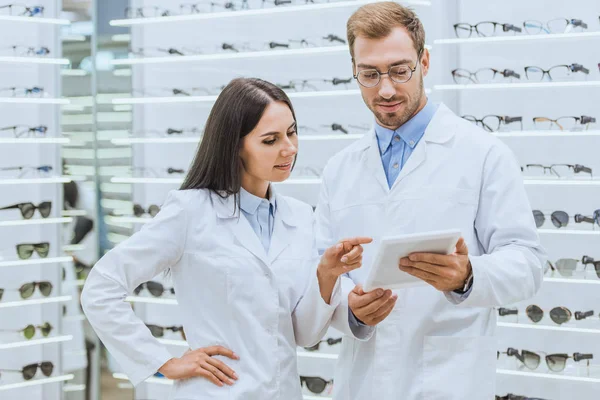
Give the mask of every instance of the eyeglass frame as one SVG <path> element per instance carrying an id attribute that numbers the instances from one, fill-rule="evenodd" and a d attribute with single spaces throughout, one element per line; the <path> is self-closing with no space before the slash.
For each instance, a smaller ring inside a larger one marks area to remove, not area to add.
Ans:
<path id="1" fill-rule="evenodd" d="M 383 75 L 387 75 L 393 83 L 402 84 L 409 82 L 412 78 L 413 75 L 417 68 L 420 63 L 424 48 L 419 51 L 417 59 L 414 68 L 409 68 L 411 67 L 405 64 L 397 65 L 393 65 L 389 67 L 387 73 L 381 73 L 377 68 L 371 69 L 367 69 L 359 71 L 353 74 L 353 78 L 362 86 L 366 88 L 373 88 L 378 86 L 381 82 Z M 390 74 L 391 69 L 402 65 L 408 66 L 408 70 L 410 71 L 410 75 L 408 79 L 402 82 L 398 82 L 393 79 Z M 379 77 L 378 81 L 375 85 L 371 86 L 364 85 L 358 78 L 359 74 L 365 71 L 376 71 Z"/>

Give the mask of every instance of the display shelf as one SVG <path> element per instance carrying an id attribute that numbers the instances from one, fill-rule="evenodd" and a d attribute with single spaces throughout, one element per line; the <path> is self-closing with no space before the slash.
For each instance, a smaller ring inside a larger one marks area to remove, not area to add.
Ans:
<path id="1" fill-rule="evenodd" d="M 497 137 L 504 138 L 537 137 L 541 137 L 539 138 L 548 137 L 564 138 L 579 137 L 596 137 L 600 136 L 600 130 L 574 131 L 555 131 L 557 130 L 538 131 L 532 130 L 534 131 L 522 131 L 500 132 L 496 132 L 491 134 Z"/>
<path id="2" fill-rule="evenodd" d="M 301 351 L 297 351 L 297 356 L 301 358 L 325 359 L 330 360 L 336 360 L 339 358 L 337 354 L 331 354 L 315 352 Z"/>
<path id="3" fill-rule="evenodd" d="M 74 258 L 70 257 L 53 257 L 49 258 L 34 258 L 26 260 L 18 260 L 0 261 L 0 267 L 5 267 L 22 266 L 31 265 L 50 264 L 68 262 L 72 262 Z"/>
<path id="4" fill-rule="evenodd" d="M 87 215 L 87 211 L 85 210 L 63 210 L 62 209 L 61 214 L 63 217 L 68 217 L 85 216 Z"/>
<path id="5" fill-rule="evenodd" d="M 66 252 L 81 251 L 85 249 L 86 248 L 85 245 L 77 244 L 72 244 L 68 245 L 64 245 L 62 248 L 63 251 Z"/>
<path id="6" fill-rule="evenodd" d="M 111 177 L 110 181 L 113 183 L 134 183 L 157 184 L 180 184 L 183 182 L 183 178 L 153 178 L 131 177 Z"/>
<path id="7" fill-rule="evenodd" d="M 510 323 L 506 323 L 500 322 L 496 324 L 499 327 L 515 329 L 535 330 L 550 331 L 564 332 L 581 333 L 600 334 L 600 329 L 588 329 L 584 328 L 564 327 L 559 326 L 539 325 L 528 324 Z"/>
<path id="8" fill-rule="evenodd" d="M 600 383 L 600 379 L 596 378 L 583 377 L 563 375 L 557 374 L 551 374 L 530 372 L 516 371 L 511 370 L 497 369 L 496 372 L 497 374 L 514 376 L 519 376 L 533 378 L 540 378 L 552 380 L 577 381 L 577 382 Z"/>
<path id="9" fill-rule="evenodd" d="M 48 18 L 28 17 L 14 16 L 4 15 L 0 15 L 0 21 L 15 22 L 19 22 L 37 24 L 63 25 L 70 25 L 70 21 L 66 19 Z"/>
<path id="10" fill-rule="evenodd" d="M 317 4 L 294 6 L 276 7 L 261 9 L 254 9 L 238 11 L 231 11 L 208 13 L 185 15 L 177 15 L 164 17 L 146 18 L 123 19 L 113 20 L 109 21 L 111 26 L 124 26 L 145 25 L 191 21 L 197 21 L 230 18 L 238 18 L 265 15 L 288 14 L 295 15 L 300 12 L 320 12 L 331 9 L 346 8 L 353 8 L 368 4 L 378 2 L 371 0 L 355 0 L 353 1 L 346 1 L 332 2 L 321 4 Z M 430 6 L 432 2 L 424 0 L 407 0 L 402 2 L 403 5 L 414 6 Z"/>
<path id="11" fill-rule="evenodd" d="M 496 36 L 486 37 L 464 38 L 451 38 L 434 40 L 434 45 L 467 44 L 477 44 L 486 43 L 484 44 L 503 43 L 528 42 L 528 41 L 537 42 L 549 42 L 575 40 L 580 41 L 588 39 L 600 39 L 600 32 L 576 32 L 574 33 L 550 34 L 527 35 L 527 34 L 516 36 Z"/>
<path id="12" fill-rule="evenodd" d="M 56 137 L 58 138 L 50 137 L 48 138 L 0 138 L 0 144 L 67 144 L 71 143 L 69 138 Z"/>
<path id="13" fill-rule="evenodd" d="M 55 303 L 59 303 L 71 301 L 72 296 L 61 296 L 57 297 L 53 297 L 34 299 L 30 300 L 10 301 L 4 301 L 0 303 L 0 308 L 8 308 L 29 306 Z"/>
<path id="14" fill-rule="evenodd" d="M 24 57 L 4 56 L 0 56 L 0 64 L 4 63 L 8 63 L 12 64 L 16 63 L 21 64 L 37 64 L 60 65 L 67 65 L 71 62 L 67 59 L 63 58 L 57 58 L 35 57 Z"/>
<path id="15" fill-rule="evenodd" d="M 74 375 L 72 374 L 65 375 L 47 378 L 38 379 L 34 379 L 27 381 L 12 384 L 8 384 L 0 385 L 0 391 L 6 390 L 13 389 L 28 387 L 43 385 L 53 383 L 68 381 L 74 379 Z"/>
<path id="16" fill-rule="evenodd" d="M 538 229 L 538 234 L 559 235 L 564 235 L 587 236 L 600 236 L 600 230 L 596 231 L 590 230 L 576 230 L 554 229 Z"/>
<path id="17" fill-rule="evenodd" d="M 63 387 L 63 392 L 67 393 L 72 392 L 76 392 L 85 391 L 86 389 L 86 385 L 84 384 L 65 384 Z"/>
<path id="18" fill-rule="evenodd" d="M 74 219 L 70 217 L 63 217 L 61 218 L 47 218 L 25 219 L 9 221 L 0 221 L 0 227 L 11 226 L 23 226 L 25 225 L 30 226 L 35 225 L 58 224 L 71 223 Z"/>
<path id="19" fill-rule="evenodd" d="M 560 278 L 544 277 L 544 282 L 555 283 L 577 284 L 583 284 L 600 285 L 600 280 L 586 279 L 574 279 Z"/>
<path id="20" fill-rule="evenodd" d="M 57 98 L 38 98 L 16 97 L 0 97 L 0 103 L 26 104 L 47 105 L 63 105 L 70 104 L 69 99 Z"/>
<path id="21" fill-rule="evenodd" d="M 150 297 L 134 296 L 128 296 L 127 298 L 126 296 L 126 301 L 133 303 L 159 304 L 162 305 L 177 305 L 178 303 L 176 299 L 167 299 Z"/>
<path id="22" fill-rule="evenodd" d="M 505 89 L 526 89 L 549 88 L 564 88 L 587 87 L 600 87 L 600 81 L 574 81 L 572 82 L 534 82 L 514 83 L 482 84 L 475 84 L 463 85 L 459 84 L 443 85 L 434 85 L 433 89 L 442 91 L 445 90 L 453 91 L 470 90 L 482 90 Z"/>
<path id="23" fill-rule="evenodd" d="M 528 185 L 537 186 L 535 185 L 552 186 L 600 186 L 600 179 L 524 179 L 524 184 Z"/>
<path id="24" fill-rule="evenodd" d="M 73 340 L 73 335 L 63 335 L 61 336 L 49 337 L 40 339 L 36 339 L 26 340 L 10 343 L 0 343 L 0 350 L 4 350 L 9 349 L 25 347 L 41 345 L 64 342 Z"/>

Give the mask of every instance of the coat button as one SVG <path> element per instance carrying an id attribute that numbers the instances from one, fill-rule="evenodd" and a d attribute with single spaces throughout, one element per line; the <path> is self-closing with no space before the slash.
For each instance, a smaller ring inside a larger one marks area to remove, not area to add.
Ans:
<path id="1" fill-rule="evenodd" d="M 409 140 L 409 145 L 412 146 L 416 145 L 415 144 L 415 143 L 412 139 L 410 142 Z"/>
<path id="2" fill-rule="evenodd" d="M 397 134 L 394 138 L 395 141 L 398 142 L 400 141 L 400 138 Z"/>
<path id="3" fill-rule="evenodd" d="M 399 168 L 399 164 L 398 163 L 394 163 L 396 164 L 393 164 L 393 168 L 395 169 Z"/>

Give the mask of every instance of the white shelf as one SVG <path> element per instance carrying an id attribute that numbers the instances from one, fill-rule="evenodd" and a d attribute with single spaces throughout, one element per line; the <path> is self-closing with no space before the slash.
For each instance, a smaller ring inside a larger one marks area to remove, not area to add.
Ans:
<path id="1" fill-rule="evenodd" d="M 60 176 L 62 177 L 40 178 L 20 178 L 0 179 L 0 185 L 17 185 L 22 184 L 26 185 L 33 184 L 48 184 L 67 183 L 72 181 L 76 181 L 85 180 L 85 177 L 67 176 Z"/>
<path id="2" fill-rule="evenodd" d="M 574 179 L 524 179 L 524 185 L 545 185 L 550 186 L 554 185 L 561 186 L 600 186 L 600 179 L 580 179 L 582 180 Z"/>
<path id="3" fill-rule="evenodd" d="M 297 356 L 303 358 L 325 359 L 332 360 L 337 360 L 339 355 L 335 354 L 328 354 L 315 352 L 303 351 L 297 351 Z"/>
<path id="4" fill-rule="evenodd" d="M 0 308 L 7 308 L 37 305 L 56 303 L 67 302 L 73 298 L 70 296 L 61 296 L 59 297 L 41 298 L 37 299 L 16 301 L 6 302 L 0 302 Z"/>
<path id="5" fill-rule="evenodd" d="M 84 250 L 86 247 L 85 245 L 77 244 L 73 244 L 69 245 L 64 245 L 61 249 L 65 252 L 78 251 Z"/>
<path id="6" fill-rule="evenodd" d="M 124 177 L 112 177 L 111 180 L 112 183 L 140 183 L 163 184 L 179 184 L 183 183 L 183 178 L 158 178 Z"/>
<path id="7" fill-rule="evenodd" d="M 39 379 L 34 379 L 27 381 L 11 384 L 0 385 L 0 391 L 5 390 L 42 385 L 47 384 L 53 383 L 62 382 L 74 379 L 74 374 L 69 374 L 65 375 L 54 377 Z"/>
<path id="8" fill-rule="evenodd" d="M 107 222 L 122 223 L 144 224 L 148 223 L 153 219 L 151 218 L 127 217 L 126 217 L 107 216 Z"/>
<path id="9" fill-rule="evenodd" d="M 159 384 L 168 385 L 173 385 L 173 381 L 167 378 L 150 377 L 143 382 L 148 383 Z M 113 373 L 113 375 L 112 375 L 114 379 L 123 380 L 129 380 L 129 379 L 126 374 L 120 373 Z"/>
<path id="10" fill-rule="evenodd" d="M 457 84 L 449 85 L 435 85 L 433 90 L 477 90 L 500 89 L 511 89 L 558 88 L 590 87 L 600 87 L 600 81 L 574 81 L 572 82 L 536 82 L 496 84 L 477 84 L 461 85 Z"/>
<path id="11" fill-rule="evenodd" d="M 45 18 L 31 17 L 10 16 L 6 15 L 0 15 L 0 21 L 24 22 L 29 23 L 40 24 L 63 25 L 70 25 L 70 21 L 66 19 Z"/>
<path id="12" fill-rule="evenodd" d="M 529 324 L 507 323 L 501 323 L 501 322 L 496 325 L 499 327 L 519 329 L 539 330 L 556 331 L 564 332 L 585 333 L 600 334 L 600 329 L 588 329 L 582 328 L 562 327 L 558 326 L 538 325 Z"/>
<path id="13" fill-rule="evenodd" d="M 497 369 L 496 374 L 507 375 L 540 378 L 554 380 L 561 380 L 583 382 L 596 383 L 600 383 L 600 379 L 594 378 L 583 377 L 562 375 L 556 374 L 551 374 L 530 372 L 526 372 L 509 370 Z"/>
<path id="14" fill-rule="evenodd" d="M 572 33 L 554 34 L 524 35 L 516 36 L 494 37 L 459 38 L 443 39 L 434 40 L 434 45 L 459 44 L 466 44 L 470 43 L 474 44 L 489 43 L 497 43 L 508 42 L 506 43 L 533 41 L 537 42 L 540 41 L 548 41 L 571 40 L 600 39 L 600 32 L 583 32 L 579 33 Z"/>
<path id="15" fill-rule="evenodd" d="M 128 296 L 127 298 L 126 296 L 126 301 L 133 303 L 159 304 L 164 305 L 178 305 L 178 303 L 176 299 L 167 299 L 150 297 L 134 296 Z"/>
<path id="16" fill-rule="evenodd" d="M 62 216 L 66 217 L 85 216 L 87 215 L 87 211 L 85 210 L 62 210 L 61 213 Z"/>
<path id="17" fill-rule="evenodd" d="M 17 348 L 56 343 L 64 342 L 73 340 L 73 335 L 64 335 L 62 336 L 51 337 L 40 339 L 33 339 L 10 343 L 0 343 L 0 350 L 10 349 Z"/>
<path id="18" fill-rule="evenodd" d="M 74 220 L 69 217 L 63 217 L 61 218 L 39 218 L 26 220 L 26 219 L 10 221 L 0 221 L 0 227 L 9 226 L 37 225 L 56 224 L 70 223 Z"/>
<path id="19" fill-rule="evenodd" d="M 0 267 L 24 266 L 31 265 L 50 264 L 67 262 L 71 262 L 73 261 L 72 257 L 56 257 L 52 258 L 33 258 L 26 260 L 18 260 L 4 261 L 0 261 Z"/>
<path id="20" fill-rule="evenodd" d="M 24 57 L 4 56 L 0 56 L 0 63 L 8 63 L 31 64 L 39 64 L 62 65 L 68 65 L 70 61 L 64 58 L 56 58 L 34 57 Z"/>
<path id="21" fill-rule="evenodd" d="M 600 236 L 600 230 L 596 231 L 590 230 L 567 230 L 560 228 L 562 229 L 539 229 L 537 230 L 539 234 L 558 235 L 567 235 L 596 236 Z"/>
<path id="22" fill-rule="evenodd" d="M 236 11 L 230 11 L 198 14 L 170 16 L 164 17 L 127 19 L 111 20 L 110 26 L 122 26 L 145 25 L 161 23 L 167 23 L 191 21 L 196 21 L 229 18 L 236 18 L 254 16 L 289 13 L 294 15 L 299 12 L 321 11 L 330 9 L 343 8 L 347 7 L 352 8 L 366 4 L 378 2 L 371 0 L 358 0 L 354 1 L 344 1 L 321 4 L 275 7 L 263 9 Z M 430 6 L 432 2 L 423 0 L 407 0 L 402 2 L 403 5 L 424 6 Z"/>
<path id="23" fill-rule="evenodd" d="M 550 130 L 546 131 L 523 131 L 501 132 L 496 132 L 491 134 L 499 138 L 509 137 L 513 137 L 517 138 L 522 137 L 557 137 L 561 138 L 582 137 L 596 137 L 600 136 L 600 130 L 576 131 L 565 131 Z"/>
<path id="24" fill-rule="evenodd" d="M 186 341 L 180 340 L 159 339 L 158 339 L 159 342 L 166 345 L 182 347 L 189 347 L 189 345 Z"/>
<path id="25" fill-rule="evenodd" d="M 68 99 L 58 98 L 38 98 L 16 97 L 0 97 L 0 103 L 28 104 L 49 105 L 61 105 L 70 104 L 70 101 Z"/>
<path id="26" fill-rule="evenodd" d="M 585 284 L 600 285 L 600 280 L 589 279 L 576 279 L 558 278 L 544 277 L 544 282 L 557 283 L 578 284 Z"/>
<path id="27" fill-rule="evenodd" d="M 70 143 L 70 138 L 0 138 L 0 144 L 66 144 Z"/>
<path id="28" fill-rule="evenodd" d="M 112 144 L 118 145 L 141 144 L 171 144 L 169 143 L 178 144 L 195 144 L 199 143 L 200 137 L 139 137 L 134 138 L 116 138 L 110 140 Z"/>
<path id="29" fill-rule="evenodd" d="M 63 386 L 63 392 L 74 392 L 85 391 L 86 389 L 86 385 L 84 384 L 77 384 L 79 385 L 73 384 L 67 384 Z"/>

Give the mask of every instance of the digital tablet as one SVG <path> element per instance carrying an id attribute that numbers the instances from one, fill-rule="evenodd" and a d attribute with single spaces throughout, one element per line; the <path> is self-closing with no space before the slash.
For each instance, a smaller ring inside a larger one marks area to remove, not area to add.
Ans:
<path id="1" fill-rule="evenodd" d="M 370 270 L 368 277 L 363 286 L 364 291 L 367 292 L 378 288 L 389 289 L 396 289 L 417 286 L 426 284 L 427 283 L 399 269 L 399 260 L 407 256 L 412 253 L 419 252 L 442 254 L 449 254 L 454 253 L 458 239 L 461 237 L 461 230 L 447 230 L 443 231 L 435 231 L 419 233 L 390 237 L 384 237 L 380 242 L 375 255 L 373 264 Z"/>

